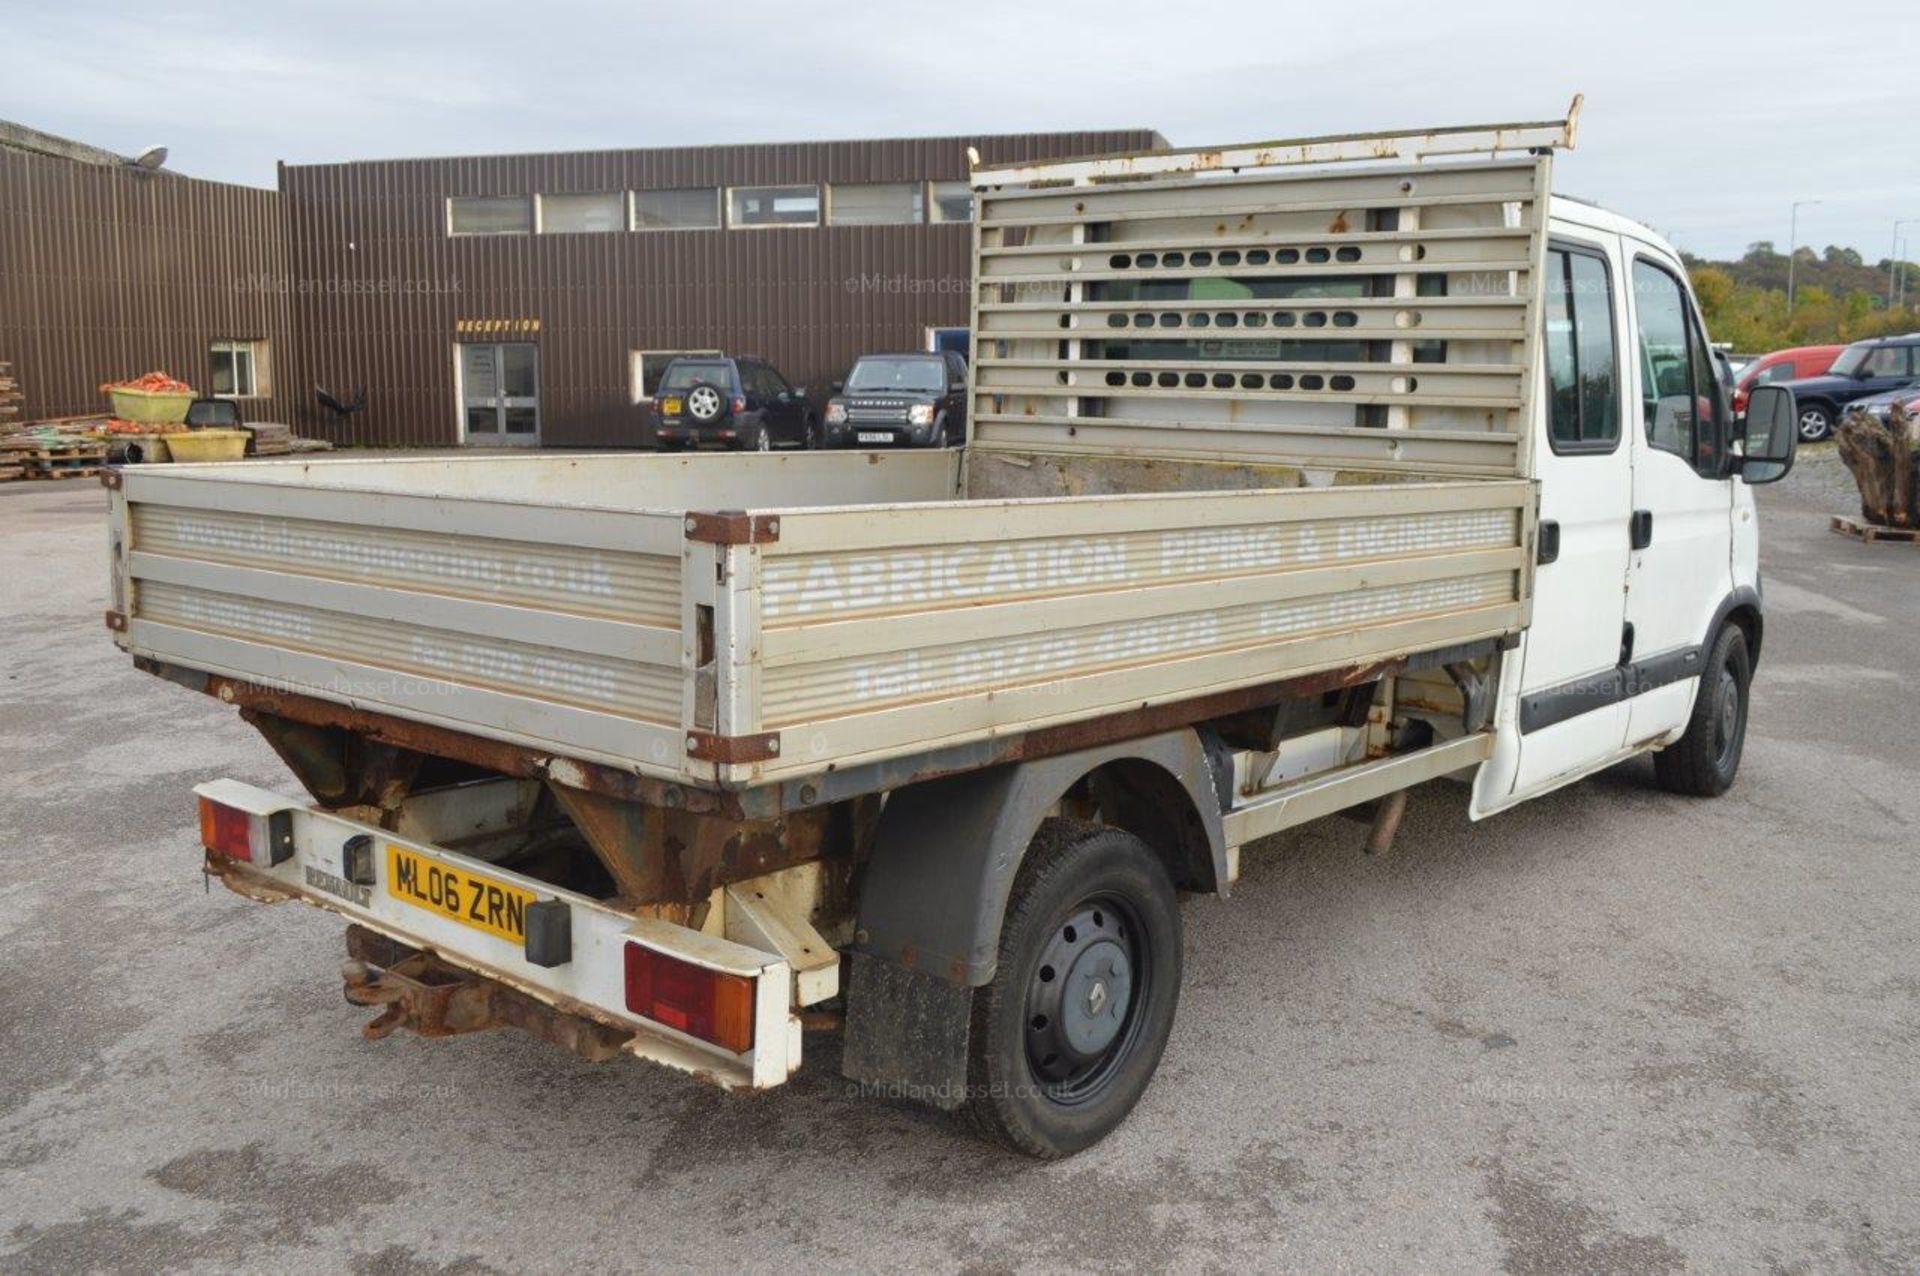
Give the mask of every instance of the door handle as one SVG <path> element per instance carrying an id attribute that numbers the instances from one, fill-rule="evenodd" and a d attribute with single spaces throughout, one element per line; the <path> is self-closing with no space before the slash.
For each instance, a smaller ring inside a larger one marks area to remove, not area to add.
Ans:
<path id="1" fill-rule="evenodd" d="M 1543 520 L 1538 524 L 1536 560 L 1537 565 L 1546 565 L 1556 561 L 1560 553 L 1561 533 L 1560 526 L 1556 520 Z"/>
<path id="2" fill-rule="evenodd" d="M 1630 539 L 1632 549 L 1639 550 L 1647 548 L 1653 539 L 1653 514 L 1651 510 L 1639 509 L 1632 512 L 1630 523 Z"/>

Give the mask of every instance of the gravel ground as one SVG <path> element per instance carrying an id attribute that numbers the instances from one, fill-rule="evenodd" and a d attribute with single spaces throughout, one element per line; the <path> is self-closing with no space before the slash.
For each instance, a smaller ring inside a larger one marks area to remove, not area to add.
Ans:
<path id="1" fill-rule="evenodd" d="M 1128 1124 L 1099 1148 L 1061 1165 L 1034 1166 L 974 1143 L 937 1115 L 848 1093 L 831 1038 L 809 1038 L 810 1067 L 782 1091 L 737 1098 L 629 1060 L 595 1067 L 519 1034 L 365 1043 L 337 989 L 341 923 L 318 911 L 203 893 L 188 787 L 220 773 L 293 791 L 275 757 L 228 709 L 132 670 L 104 635 L 103 495 L 94 486 L 25 484 L 0 489 L 0 931 L 11 957 L 0 985 L 0 1271 L 254 1268 L 418 1272 L 576 1268 L 1224 1268 L 1585 1270 L 1920 1268 L 1920 969 L 1911 673 L 1920 661 L 1920 551 L 1852 543 L 1825 531 L 1825 513 L 1852 508 L 1846 477 L 1821 448 L 1762 500 L 1769 627 L 1742 781 L 1725 799 L 1699 803 L 1653 791 L 1644 760 L 1474 827 L 1455 788 L 1421 791 L 1393 855 L 1363 858 L 1360 825 L 1326 820 L 1252 851 L 1234 899 L 1190 902 L 1184 1000 L 1160 1077 Z"/>

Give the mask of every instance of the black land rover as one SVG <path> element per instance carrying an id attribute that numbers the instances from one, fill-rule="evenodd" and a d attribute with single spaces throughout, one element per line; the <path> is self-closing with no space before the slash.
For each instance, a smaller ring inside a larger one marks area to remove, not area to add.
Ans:
<path id="1" fill-rule="evenodd" d="M 824 416 L 824 441 L 828 447 L 954 447 L 966 441 L 967 363 L 958 352 L 867 355 L 858 359 L 845 383 L 835 383 Z"/>

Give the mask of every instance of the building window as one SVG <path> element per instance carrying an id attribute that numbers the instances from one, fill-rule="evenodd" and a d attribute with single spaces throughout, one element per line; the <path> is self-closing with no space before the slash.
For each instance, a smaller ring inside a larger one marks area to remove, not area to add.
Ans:
<path id="1" fill-rule="evenodd" d="M 830 223 L 852 225 L 917 224 L 924 221 L 925 190 L 920 183 L 891 183 L 887 184 L 835 184 L 829 188 L 828 205 Z"/>
<path id="2" fill-rule="evenodd" d="M 718 358 L 722 352 L 711 349 L 696 350 L 634 351 L 631 357 L 631 385 L 633 402 L 640 403 L 650 400 L 657 387 L 658 379 L 672 361 L 678 358 L 707 356 Z"/>
<path id="3" fill-rule="evenodd" d="M 741 187 L 730 189 L 729 221 L 732 227 L 815 226 L 820 223 L 820 189 L 813 185 Z"/>
<path id="4" fill-rule="evenodd" d="M 539 229 L 542 234 L 609 232 L 625 230 L 626 221 L 625 197 L 622 192 L 583 194 L 543 194 L 539 196 L 540 212 Z"/>
<path id="5" fill-rule="evenodd" d="M 485 196 L 481 197 L 453 197 L 448 200 L 449 234 L 454 235 L 531 234 L 533 224 L 531 202 L 527 196 Z"/>
<path id="6" fill-rule="evenodd" d="M 267 342 L 260 340 L 216 340 L 211 345 L 211 387 L 213 396 L 239 398 L 262 397 L 268 393 Z"/>
<path id="7" fill-rule="evenodd" d="M 973 194 L 969 183 L 964 181 L 930 182 L 932 195 L 931 210 L 931 220 L 935 222 L 970 222 L 973 217 Z"/>
<path id="8" fill-rule="evenodd" d="M 637 191 L 633 193 L 632 228 L 637 231 L 689 229 L 716 229 L 720 226 L 719 195 L 717 188 L 686 188 Z"/>

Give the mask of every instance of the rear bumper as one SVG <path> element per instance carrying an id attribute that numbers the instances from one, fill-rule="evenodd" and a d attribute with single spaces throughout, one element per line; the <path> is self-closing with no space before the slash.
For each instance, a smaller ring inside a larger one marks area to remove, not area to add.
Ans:
<path id="1" fill-rule="evenodd" d="M 664 423 L 656 426 L 656 438 L 659 442 L 687 446 L 701 446 L 705 445 L 735 447 L 740 446 L 741 436 L 733 420 L 729 418 L 709 425 L 697 426 L 683 422 Z"/>
<path id="2" fill-rule="evenodd" d="M 727 1089 L 765 1089 L 785 1082 L 801 1063 L 801 1026 L 792 1010 L 793 970 L 779 955 L 661 920 L 637 916 L 501 868 L 230 779 L 197 785 L 195 794 L 264 818 L 285 813 L 291 827 L 291 855 L 270 867 L 209 856 L 209 869 L 235 892 L 266 903 L 296 898 L 350 919 L 363 927 L 565 1013 L 632 1035 L 619 1049 L 714 1081 Z M 389 868 L 394 848 L 464 874 L 481 876 L 567 907 L 571 942 L 566 961 L 547 967 L 530 961 L 525 943 L 471 925 L 442 910 L 410 901 L 390 889 Z M 699 967 L 753 980 L 753 1048 L 738 1055 L 628 1010 L 624 969 L 628 945 L 640 946 Z M 345 844 L 358 837 L 371 838 L 374 849 L 357 882 L 350 880 Z"/>

